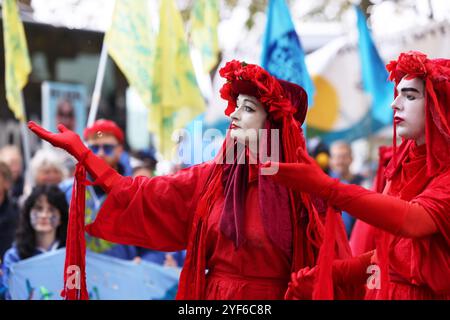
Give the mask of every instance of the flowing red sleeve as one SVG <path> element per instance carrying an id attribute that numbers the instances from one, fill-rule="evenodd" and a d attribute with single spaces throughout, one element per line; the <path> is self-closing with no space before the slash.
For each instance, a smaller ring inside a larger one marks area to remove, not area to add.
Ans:
<path id="1" fill-rule="evenodd" d="M 140 246 L 161 251 L 174 251 L 181 250 L 186 248 L 196 206 L 213 164 L 205 163 L 185 169 L 173 175 L 155 177 L 151 178 L 139 177 L 134 178 L 128 177 L 121 177 L 117 184 L 112 188 L 98 214 L 94 222 L 86 227 L 87 232 L 93 236 L 117 243 Z"/>
<path id="2" fill-rule="evenodd" d="M 446 172 L 434 178 L 431 182 L 421 194 L 414 198 L 411 202 L 416 202 L 422 205 L 432 218 L 436 225 L 439 231 L 445 239 L 446 243 L 450 246 L 450 170 L 447 170 Z"/>

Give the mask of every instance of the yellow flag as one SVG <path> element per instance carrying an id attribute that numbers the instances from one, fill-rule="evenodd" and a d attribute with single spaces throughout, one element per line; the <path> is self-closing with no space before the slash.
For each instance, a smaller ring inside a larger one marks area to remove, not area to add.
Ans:
<path id="1" fill-rule="evenodd" d="M 198 86 L 194 72 L 181 16 L 175 5 L 174 0 L 162 0 L 160 11 L 160 25 L 157 43 L 152 91 L 152 105 L 149 115 L 149 125 L 150 131 L 155 133 L 157 140 L 157 146 L 164 158 L 168 160 L 172 159 L 176 144 L 172 138 L 174 131 L 184 127 L 197 116 L 205 111 L 205 103 Z"/>
<path id="2" fill-rule="evenodd" d="M 155 53 L 154 35 L 150 22 L 147 1 L 139 0 L 116 0 L 111 26 L 105 35 L 105 41 L 107 45 L 109 54 L 126 77 L 130 86 L 134 87 L 147 107 L 151 107 L 151 92 L 152 66 Z"/>
<path id="3" fill-rule="evenodd" d="M 29 58 L 27 45 L 23 26 L 19 16 L 16 0 L 3 0 L 2 11 L 5 57 L 5 74 L 6 96 L 9 107 L 19 121 L 25 121 L 25 116 L 21 92 L 28 80 L 28 77 L 31 71 L 31 64 Z"/>
<path id="4" fill-rule="evenodd" d="M 204 71 L 208 73 L 215 67 L 218 61 L 219 50 L 217 29 L 219 21 L 219 5 L 218 0 L 196 0 L 191 15 L 191 36 L 193 45 L 199 50 L 201 54 Z"/>

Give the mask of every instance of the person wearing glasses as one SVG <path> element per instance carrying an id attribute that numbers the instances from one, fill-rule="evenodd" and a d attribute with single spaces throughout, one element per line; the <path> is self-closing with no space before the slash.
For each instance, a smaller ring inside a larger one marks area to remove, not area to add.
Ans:
<path id="1" fill-rule="evenodd" d="M 104 119 L 99 119 L 91 126 L 86 128 L 83 133 L 83 136 L 88 148 L 96 155 L 103 160 L 113 169 L 120 174 L 125 174 L 125 169 L 120 160 L 121 156 L 124 151 L 123 145 L 124 143 L 124 134 L 122 129 L 113 121 Z M 137 256 L 136 247 L 121 245 L 86 235 L 86 245 L 89 250 L 122 259 L 131 260 Z M 106 193 L 99 186 L 88 186 L 86 189 L 86 211 L 85 220 L 86 224 L 93 222 L 106 197 Z M 70 201 L 73 185 L 73 178 L 60 184 L 60 188 L 66 193 L 66 198 Z"/>
<path id="2" fill-rule="evenodd" d="M 74 107 L 71 101 L 66 99 L 63 99 L 58 102 L 56 114 L 56 123 L 58 124 L 62 124 L 71 130 L 76 130 L 76 126 L 75 113 Z"/>

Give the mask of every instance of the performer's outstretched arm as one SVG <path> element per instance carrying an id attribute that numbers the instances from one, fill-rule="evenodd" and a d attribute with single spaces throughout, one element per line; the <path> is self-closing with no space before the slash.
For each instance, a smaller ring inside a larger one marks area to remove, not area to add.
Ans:
<path id="1" fill-rule="evenodd" d="M 336 179 L 333 179 L 328 176 L 305 154 L 299 155 L 304 158 L 305 162 L 301 164 L 295 163 L 288 163 L 266 164 L 269 165 L 277 165 L 279 168 L 278 172 L 272 176 L 277 182 L 295 190 L 302 192 L 314 193 L 327 200 L 329 204 L 347 212 L 357 218 L 376 227 L 387 231 L 391 233 L 413 238 L 427 236 L 439 231 L 432 217 L 423 206 L 418 203 L 410 202 L 390 196 L 377 193 L 356 185 L 349 185 L 341 183 Z"/>
<path id="2" fill-rule="evenodd" d="M 102 159 L 93 154 L 93 152 L 86 147 L 79 136 L 74 132 L 68 129 L 63 125 L 58 125 L 58 129 L 60 133 L 53 133 L 46 130 L 32 121 L 30 121 L 27 126 L 38 136 L 42 139 L 47 141 L 56 147 L 63 149 L 73 156 L 79 161 L 82 161 L 88 172 L 98 183 L 101 188 L 108 193 L 115 184 L 122 176 L 112 168 Z"/>
<path id="3" fill-rule="evenodd" d="M 108 195 L 94 222 L 86 227 L 87 232 L 94 236 L 117 243 L 135 245 L 163 251 L 178 251 L 186 248 L 196 206 L 206 182 L 211 164 L 204 164 L 185 169 L 174 175 L 150 178 L 140 177 L 134 178 L 121 176 L 102 159 L 94 155 L 83 143 L 78 135 L 62 126 L 58 126 L 59 133 L 52 133 L 30 121 L 29 128 L 40 137 L 57 147 L 64 149 L 84 164 L 90 174 L 108 194 Z"/>

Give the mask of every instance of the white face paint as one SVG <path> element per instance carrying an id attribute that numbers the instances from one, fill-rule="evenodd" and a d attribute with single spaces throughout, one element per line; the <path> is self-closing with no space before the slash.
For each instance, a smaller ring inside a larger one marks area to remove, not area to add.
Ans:
<path id="1" fill-rule="evenodd" d="M 256 141 L 258 138 L 258 130 L 264 128 L 264 124 L 267 117 L 267 112 L 257 98 L 248 95 L 240 94 L 237 99 L 237 105 L 235 111 L 230 116 L 231 120 L 232 120 L 230 136 L 243 144 Z"/>
<path id="2" fill-rule="evenodd" d="M 411 139 L 415 140 L 417 145 L 425 144 L 425 100 L 424 81 L 419 78 L 414 78 L 407 81 L 404 77 L 397 86 L 397 91 L 398 95 L 392 104 L 392 107 L 395 113 L 394 121 L 396 124 L 396 129 L 399 136 L 406 139 Z"/>
<path id="3" fill-rule="evenodd" d="M 37 232 L 43 233 L 52 232 L 57 229 L 61 222 L 61 214 L 59 210 L 50 204 L 45 196 L 40 196 L 37 200 L 35 204 L 31 209 L 30 214 L 30 221 L 32 226 L 35 230 Z"/>

